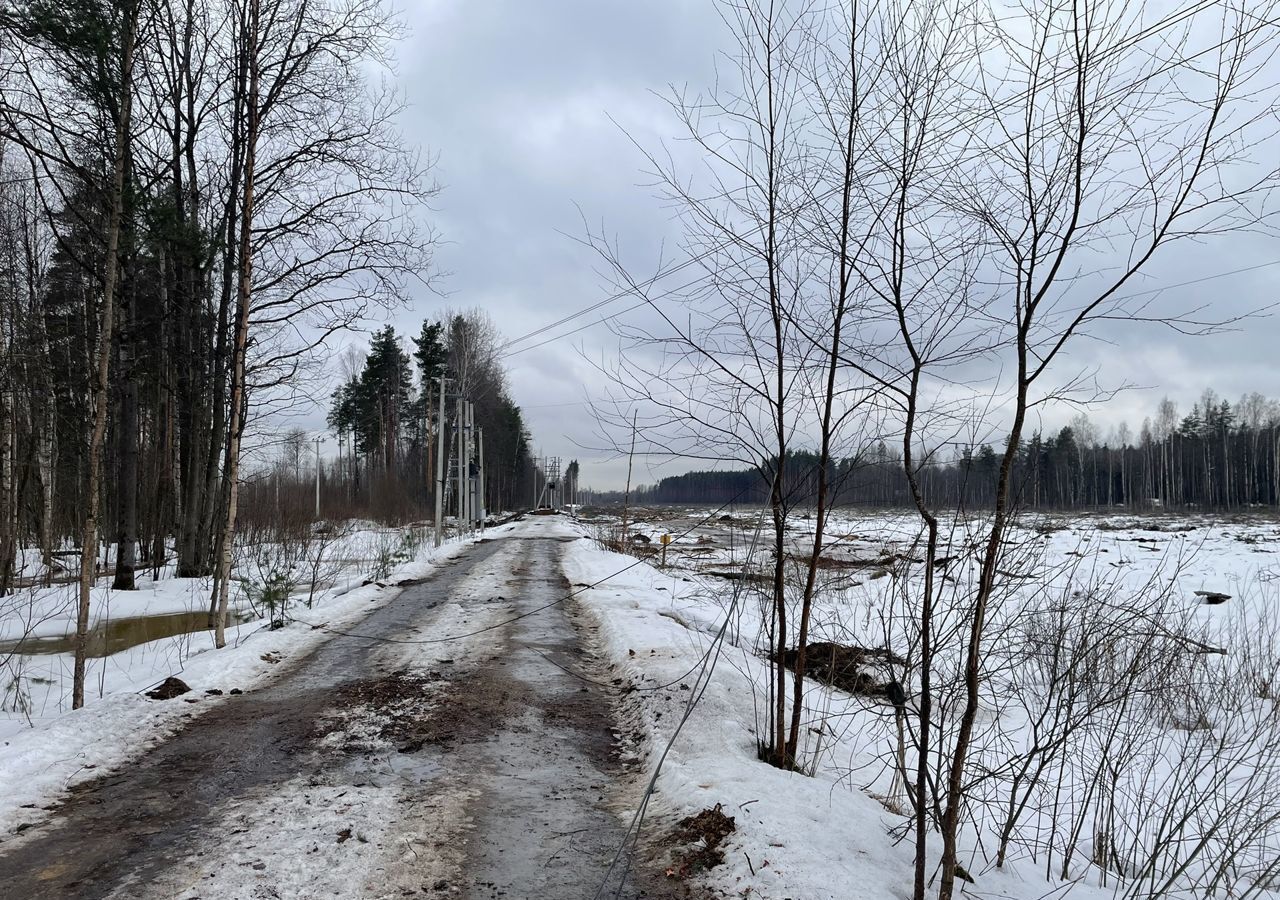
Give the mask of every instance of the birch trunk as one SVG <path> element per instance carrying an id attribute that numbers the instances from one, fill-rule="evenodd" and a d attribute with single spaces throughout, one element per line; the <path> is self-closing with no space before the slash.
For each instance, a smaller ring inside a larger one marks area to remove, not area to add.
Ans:
<path id="1" fill-rule="evenodd" d="M 84 706 L 85 681 L 91 592 L 94 583 L 100 497 L 101 466 L 106 428 L 111 344 L 114 321 L 114 307 L 119 265 L 119 242 L 123 213 L 126 155 L 128 148 L 132 92 L 132 78 L 137 7 L 131 5 L 125 8 L 121 69 L 121 91 L 119 113 L 115 124 L 114 153 L 108 224 L 101 320 L 96 343 L 96 373 L 93 391 L 93 420 L 88 457 L 88 480 L 82 538 L 76 635 L 74 654 L 72 709 Z"/>
<path id="2" fill-rule="evenodd" d="M 245 105 L 246 123 L 243 180 L 243 196 L 240 213 L 239 285 L 234 333 L 226 479 L 227 487 L 226 513 L 220 540 L 217 584 L 218 604 L 215 627 L 215 647 L 224 648 L 233 542 L 237 514 L 239 453 L 245 418 L 245 365 L 253 272 L 251 237 L 254 207 L 255 161 L 258 126 L 258 47 L 259 0 L 249 0 L 243 52 L 248 56 L 248 93 Z"/>

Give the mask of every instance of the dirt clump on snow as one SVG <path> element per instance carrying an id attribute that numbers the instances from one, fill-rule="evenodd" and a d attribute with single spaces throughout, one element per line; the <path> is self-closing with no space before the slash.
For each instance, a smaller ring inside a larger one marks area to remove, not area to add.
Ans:
<path id="1" fill-rule="evenodd" d="M 882 570 L 889 571 L 900 565 L 918 564 L 924 561 L 901 553 L 886 553 L 874 558 L 862 558 L 819 555 L 817 565 L 818 570 Z M 813 558 L 811 554 L 794 554 L 787 554 L 787 558 L 791 561 L 807 566 Z"/>
<path id="2" fill-rule="evenodd" d="M 157 700 L 164 700 L 171 699 L 186 693 L 190 692 L 191 688 L 179 678 L 170 676 L 156 688 L 146 693 L 147 697 Z"/>
<path id="3" fill-rule="evenodd" d="M 702 574 L 713 577 L 734 581 L 742 581 L 759 584 L 771 584 L 773 579 L 771 575 L 762 572 L 742 571 L 710 570 L 705 570 Z"/>
<path id="4" fill-rule="evenodd" d="M 402 670 L 380 678 L 352 681 L 338 687 L 332 692 L 334 715 L 326 715 L 316 721 L 313 727 L 312 737 L 317 739 L 346 730 L 350 726 L 350 716 L 368 715 L 375 726 L 377 737 L 394 742 L 413 740 L 421 724 L 430 714 L 431 700 L 428 685 L 441 676 L 436 673 L 413 673 Z M 359 739 L 347 741 L 346 748 L 352 752 L 366 749 Z"/>
<path id="5" fill-rule="evenodd" d="M 712 868 L 724 862 L 725 854 L 721 846 L 725 839 L 736 830 L 735 819 L 724 813 L 721 804 L 717 803 L 714 807 L 705 809 L 679 821 L 671 837 L 673 842 L 686 848 L 683 852 L 678 852 L 675 863 L 666 870 L 668 877 L 683 879 Z"/>
<path id="6" fill-rule="evenodd" d="M 811 642 L 805 648 L 805 675 L 825 684 L 853 694 L 872 697 L 893 699 L 898 683 L 893 673 L 893 667 L 905 668 L 905 661 L 887 648 L 867 648 L 830 642 Z M 782 665 L 794 671 L 799 649 L 788 649 L 781 653 Z"/>

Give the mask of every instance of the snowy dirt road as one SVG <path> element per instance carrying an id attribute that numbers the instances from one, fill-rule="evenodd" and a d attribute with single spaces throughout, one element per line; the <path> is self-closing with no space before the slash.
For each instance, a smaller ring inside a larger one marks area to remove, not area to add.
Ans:
<path id="1" fill-rule="evenodd" d="M 265 688 L 226 700 L 123 769 L 77 787 L 48 821 L 0 844 L 0 896 L 31 898 L 383 898 L 387 897 L 594 898 L 624 834 L 623 817 L 637 790 L 620 759 L 614 719 L 590 652 L 590 619 L 571 602 L 561 567 L 562 541 L 532 522 L 480 542 L 310 654 L 280 661 L 281 672 Z M 653 867 L 639 864 L 623 889 L 614 884 L 600 897 L 673 897 L 666 883 L 645 881 Z"/>

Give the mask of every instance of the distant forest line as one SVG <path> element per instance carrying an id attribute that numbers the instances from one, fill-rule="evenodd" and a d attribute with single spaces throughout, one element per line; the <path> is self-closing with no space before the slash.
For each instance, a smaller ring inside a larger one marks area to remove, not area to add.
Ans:
<path id="1" fill-rule="evenodd" d="M 1019 446 L 1013 487 L 1018 504 L 1031 509 L 1078 509 L 1117 506 L 1178 509 L 1195 508 L 1228 509 L 1280 505 L 1280 402 L 1251 393 L 1233 405 L 1208 390 L 1185 416 L 1168 398 L 1160 402 L 1156 415 L 1145 420 L 1136 435 L 1124 424 L 1104 437 L 1083 414 L 1055 433 L 1036 432 Z M 991 444 L 937 450 L 920 470 L 921 484 L 931 505 L 949 507 L 991 504 L 998 476 L 999 458 Z M 688 472 L 632 489 L 632 503 L 766 503 L 774 468 L 774 463 L 745 469 Z M 828 470 L 835 505 L 900 506 L 911 502 L 899 448 L 882 440 L 863 454 L 831 461 Z M 790 503 L 803 505 L 816 499 L 818 453 L 806 450 L 789 453 L 785 458 Z"/>

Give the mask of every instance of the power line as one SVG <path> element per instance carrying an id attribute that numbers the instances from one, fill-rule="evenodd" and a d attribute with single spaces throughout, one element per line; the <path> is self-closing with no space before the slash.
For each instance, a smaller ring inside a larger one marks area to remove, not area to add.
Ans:
<path id="1" fill-rule="evenodd" d="M 1121 301 L 1137 297 L 1154 295 L 1163 292 L 1262 269 L 1280 264 L 1279 259 L 1230 270 L 1127 294 L 1119 300 Z M 507 354 L 508 358 L 545 346 L 597 325 L 605 323 L 652 302 L 646 299 L 625 309 L 577 327 L 569 331 L 550 337 L 531 345 L 514 350 Z M 697 285 L 696 280 L 666 292 L 662 296 L 667 296 Z M 551 405 L 590 405 L 590 400 L 573 404 L 548 404 Z"/>
<path id="2" fill-rule="evenodd" d="M 647 305 L 651 301 L 643 300 L 638 303 L 619 311 L 592 321 L 566 332 L 545 339 L 537 343 L 514 350 L 506 354 L 507 358 L 541 347 L 600 324 L 604 323 Z M 698 281 L 694 281 L 665 293 L 663 296 L 668 296 L 672 293 L 696 285 Z"/>
<path id="3" fill-rule="evenodd" d="M 631 846 L 615 896 L 620 898 L 630 867 L 631 858 L 638 844 L 641 827 L 663 766 L 675 742 L 711 683 L 711 679 L 723 648 L 724 640 L 740 599 L 744 582 L 740 581 L 735 584 L 724 619 L 699 662 L 701 668 L 681 717 L 658 758 L 636 810 L 593 899 L 598 900 L 602 897 L 617 866 L 627 852 L 628 841 Z M 761 509 L 746 558 L 750 560 L 755 552 L 763 525 L 765 509 Z"/>
<path id="4" fill-rule="evenodd" d="M 709 259 L 730 246 L 733 241 L 725 240 L 705 251 L 657 273 L 636 285 L 610 295 L 548 324 L 506 341 L 499 349 L 509 356 L 542 346 L 652 303 L 653 299 L 647 297 L 637 304 L 593 322 L 519 350 L 509 350 L 512 346 L 538 336 L 580 317 L 631 296 L 667 277 Z M 1223 0 L 1199 0 L 1194 4 L 1151 25 L 1099 54 L 1095 60 L 1099 63 L 1138 44 L 1145 39 L 1184 22 L 1212 6 L 1220 4 Z M 1234 40 L 1251 35 L 1264 28 L 1280 24 L 1278 19 L 1260 20 L 1258 24 L 1241 34 L 1173 61 L 1160 70 L 1108 95 L 1125 94 L 1144 82 L 1176 65 L 1188 62 L 1229 44 Z M 938 140 L 944 140 L 958 134 L 965 128 L 976 124 L 992 112 L 1001 111 L 1031 97 L 1035 92 L 1055 84 L 1072 73 L 1068 70 L 1048 78 L 1036 88 L 1028 88 L 1009 98 L 993 105 L 988 112 L 939 136 Z M 830 199 L 839 189 L 833 188 L 815 197 L 816 202 Z M 762 224 L 748 230 L 742 237 L 749 237 L 762 231 L 766 226 Z M 695 281 L 659 295 L 663 297 L 695 285 Z M 1055 58 L 1061 59 L 1064 53 Z"/>
<path id="5" fill-rule="evenodd" d="M 402 639 L 383 636 L 364 634 L 333 628 L 325 624 L 315 624 L 295 617 L 294 621 L 341 636 L 397 645 L 429 645 L 447 643 L 486 633 L 516 622 L 572 599 L 584 592 L 595 588 L 645 562 L 638 557 L 635 562 L 593 583 L 572 591 L 545 604 L 490 625 L 471 631 L 438 638 L 422 639 Z M 745 489 L 676 536 L 678 538 L 687 536 L 712 520 L 715 516 L 735 503 L 748 492 L 749 488 Z"/>

